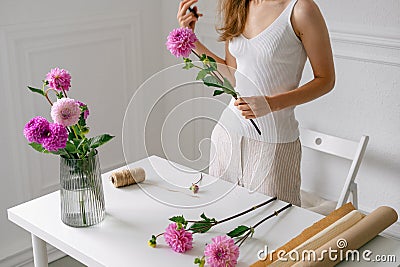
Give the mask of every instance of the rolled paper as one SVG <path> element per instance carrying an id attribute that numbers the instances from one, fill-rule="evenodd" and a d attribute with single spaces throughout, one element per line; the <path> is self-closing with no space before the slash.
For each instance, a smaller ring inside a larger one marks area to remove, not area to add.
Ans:
<path id="1" fill-rule="evenodd" d="M 298 267 L 307 266 L 322 266 L 327 267 L 334 266 L 340 262 L 341 258 L 338 256 L 336 260 L 333 260 L 328 257 L 326 251 L 333 250 L 341 251 L 342 255 L 346 255 L 347 250 L 354 250 L 358 249 L 371 240 L 384 230 L 397 221 L 398 216 L 395 210 L 386 206 L 381 206 L 365 217 L 346 231 L 331 240 L 316 250 L 316 258 L 323 260 L 314 261 L 306 259 L 302 262 L 299 262 L 292 266 Z M 324 257 L 320 256 L 325 253 Z"/>
<path id="2" fill-rule="evenodd" d="M 332 212 L 327 216 L 315 223 L 311 226 L 302 231 L 299 235 L 295 237 L 282 246 L 276 249 L 272 254 L 268 254 L 264 260 L 260 260 L 252 264 L 251 267 L 262 267 L 267 266 L 278 259 L 276 251 L 286 251 L 288 252 L 292 250 L 329 226 L 341 218 L 355 209 L 355 208 L 351 203 L 347 203 L 338 209 Z"/>
<path id="3" fill-rule="evenodd" d="M 295 259 L 289 255 L 302 255 L 303 251 L 314 251 L 332 239 L 345 231 L 354 225 L 366 216 L 360 212 L 356 210 L 354 210 L 349 213 L 332 224 L 306 241 L 289 252 L 282 258 L 285 260 L 278 260 L 274 262 L 268 266 L 275 267 L 285 267 L 292 266 L 301 259 Z"/>
<path id="4" fill-rule="evenodd" d="M 143 168 L 139 167 L 131 169 L 125 169 L 115 172 L 111 173 L 110 179 L 113 184 L 116 188 L 130 185 L 142 182 L 145 180 L 145 172 Z"/>

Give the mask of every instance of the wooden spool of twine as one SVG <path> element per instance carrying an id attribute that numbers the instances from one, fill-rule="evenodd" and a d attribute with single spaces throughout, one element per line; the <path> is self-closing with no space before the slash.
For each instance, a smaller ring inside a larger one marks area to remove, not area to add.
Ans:
<path id="1" fill-rule="evenodd" d="M 142 182 L 145 180 L 145 172 L 143 168 L 139 167 L 131 169 L 125 169 L 115 172 L 111 173 L 110 179 L 113 184 L 116 188 L 130 185 Z"/>

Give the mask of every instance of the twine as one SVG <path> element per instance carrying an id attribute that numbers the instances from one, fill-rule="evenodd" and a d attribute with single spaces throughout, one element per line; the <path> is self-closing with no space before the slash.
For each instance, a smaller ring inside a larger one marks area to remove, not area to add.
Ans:
<path id="1" fill-rule="evenodd" d="M 142 182 L 145 180 L 145 172 L 143 168 L 139 167 L 131 169 L 124 169 L 120 171 L 114 172 L 111 174 L 110 179 L 113 184 L 116 188 L 130 185 Z"/>

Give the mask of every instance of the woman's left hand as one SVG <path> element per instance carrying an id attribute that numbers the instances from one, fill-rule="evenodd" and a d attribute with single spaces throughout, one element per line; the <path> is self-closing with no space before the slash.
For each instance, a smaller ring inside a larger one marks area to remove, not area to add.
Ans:
<path id="1" fill-rule="evenodd" d="M 252 96 L 250 97 L 241 97 L 237 99 L 234 103 L 235 106 L 241 111 L 242 115 L 243 116 L 247 119 L 255 119 L 253 118 L 264 116 L 272 112 L 271 111 L 268 101 L 268 97 L 266 96 Z"/>

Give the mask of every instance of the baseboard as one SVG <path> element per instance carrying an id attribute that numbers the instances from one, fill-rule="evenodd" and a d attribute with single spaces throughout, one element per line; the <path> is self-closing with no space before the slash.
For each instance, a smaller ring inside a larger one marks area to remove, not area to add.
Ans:
<path id="1" fill-rule="evenodd" d="M 33 256 L 32 248 L 31 247 L 22 250 L 16 253 L 5 258 L 0 260 L 0 267 L 34 267 Z M 66 254 L 55 248 L 49 245 L 47 245 L 48 258 L 49 262 L 52 262 L 66 256 Z"/>

